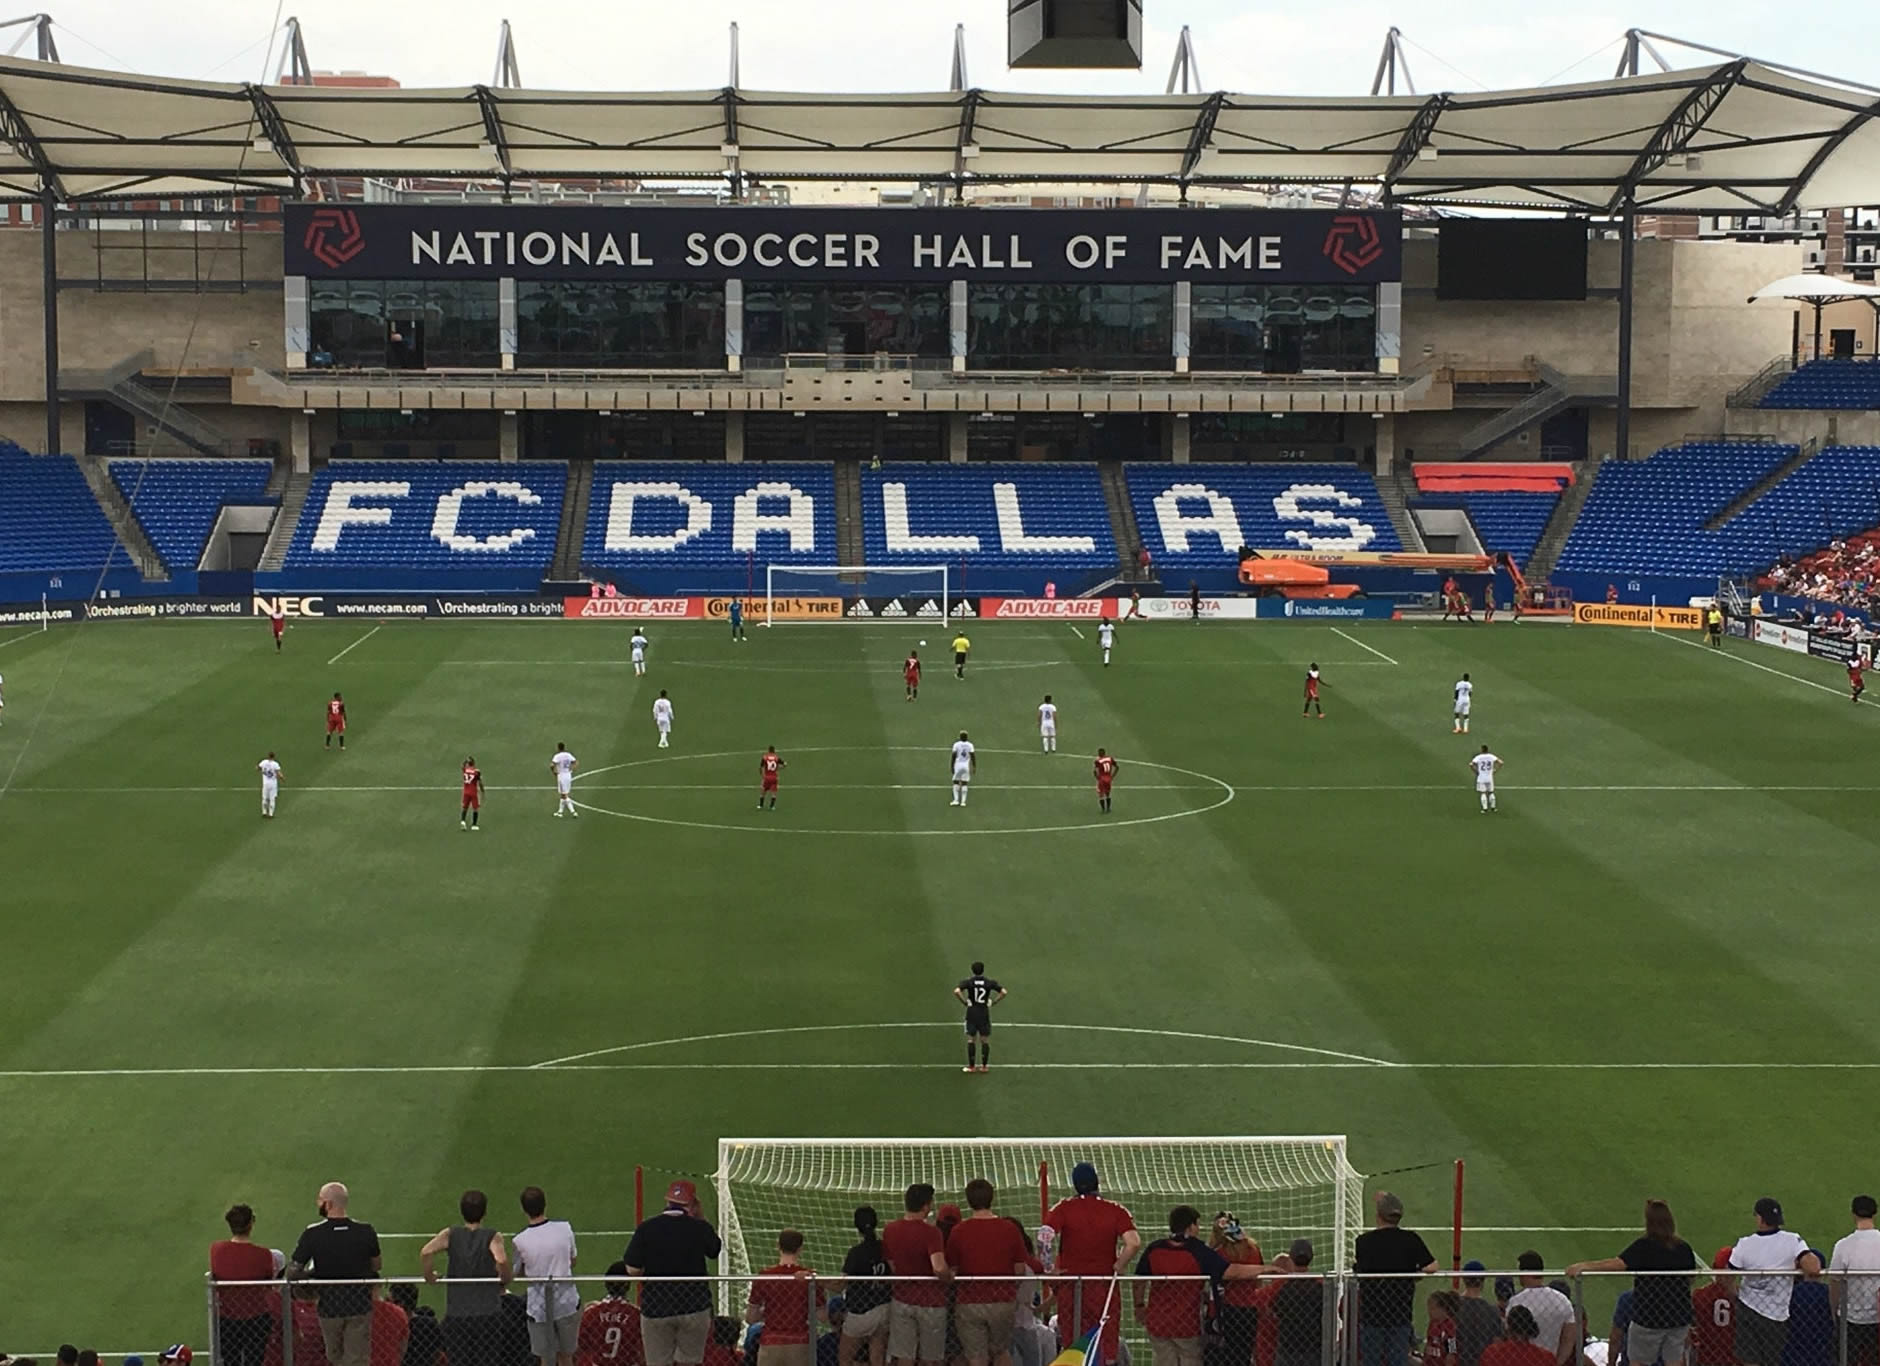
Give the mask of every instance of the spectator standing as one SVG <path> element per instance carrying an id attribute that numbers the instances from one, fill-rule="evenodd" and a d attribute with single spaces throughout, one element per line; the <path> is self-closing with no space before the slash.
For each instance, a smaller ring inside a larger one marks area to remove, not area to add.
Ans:
<path id="1" fill-rule="evenodd" d="M 232 1366 L 262 1366 L 279 1308 L 279 1293 L 268 1286 L 235 1286 L 217 1289 L 217 1360 Z M 235 1204 L 224 1215 L 231 1237 L 213 1243 L 209 1250 L 209 1272 L 215 1282 L 271 1281 L 279 1276 L 285 1265 L 282 1255 L 252 1242 L 254 1215 L 248 1204 Z"/>
<path id="2" fill-rule="evenodd" d="M 723 1248 L 720 1237 L 703 1215 L 694 1182 L 679 1179 L 669 1186 L 663 1211 L 637 1226 L 623 1257 L 629 1277 L 703 1278 L 708 1260 L 716 1260 Z M 707 1281 L 687 1278 L 677 1282 L 643 1284 L 641 1291 L 641 1326 L 645 1366 L 700 1366 L 712 1328 L 711 1301 Z"/>
<path id="3" fill-rule="evenodd" d="M 1566 1270 L 1570 1279 L 1589 1271 L 1631 1271 L 1634 1275 L 1629 1319 L 1625 1326 L 1624 1358 L 1638 1366 L 1684 1366 L 1692 1320 L 1691 1277 L 1683 1274 L 1698 1271 L 1698 1262 L 1689 1244 L 1677 1236 L 1674 1214 L 1664 1200 L 1648 1199 L 1644 1209 L 1644 1233 L 1615 1257 L 1570 1265 Z"/>
<path id="4" fill-rule="evenodd" d="M 1011 1277 L 1023 1277 L 1036 1268 L 1020 1226 L 994 1212 L 995 1189 L 988 1180 L 976 1179 L 966 1185 L 965 1196 L 970 1213 L 947 1234 L 946 1257 L 955 1274 L 955 1328 L 969 1366 L 1010 1365 L 1019 1283 Z M 1008 1278 L 984 1280 L 980 1277 Z"/>
<path id="5" fill-rule="evenodd" d="M 1324 1278 L 1309 1271 L 1314 1257 L 1314 1247 L 1308 1239 L 1294 1239 L 1283 1262 L 1275 1261 L 1284 1273 L 1271 1303 L 1276 1332 L 1275 1366 L 1318 1366 L 1323 1357 L 1327 1288 Z"/>
<path id="6" fill-rule="evenodd" d="M 370 1332 L 374 1287 L 381 1268 L 380 1246 L 373 1226 L 349 1218 L 349 1192 L 344 1184 L 332 1181 L 321 1188 L 318 1197 L 320 1220 L 304 1229 L 287 1267 L 287 1280 L 310 1279 L 318 1283 L 317 1311 L 324 1352 L 330 1366 L 370 1366 Z"/>
<path id="7" fill-rule="evenodd" d="M 1546 1284 L 1542 1275 L 1544 1260 L 1536 1250 L 1522 1252 L 1516 1260 L 1521 1289 L 1509 1301 L 1509 1314 L 1517 1307 L 1527 1309 L 1537 1326 L 1533 1341 L 1552 1352 L 1562 1366 L 1577 1360 L 1579 1336 L 1577 1316 L 1570 1298 L 1559 1290 Z"/>
<path id="8" fill-rule="evenodd" d="M 1457 1353 L 1459 1366 L 1480 1366 L 1480 1357 L 1487 1346 L 1503 1337 L 1503 1322 L 1500 1308 L 1484 1297 L 1486 1267 L 1478 1260 L 1470 1260 L 1463 1266 L 1462 1287 L 1457 1313 Z"/>
<path id="9" fill-rule="evenodd" d="M 1177 1206 L 1169 1215 L 1170 1236 L 1147 1245 L 1137 1263 L 1131 1289 L 1138 1321 L 1148 1337 L 1155 1366 L 1202 1366 L 1202 1336 L 1205 1305 L 1225 1280 L 1256 1280 L 1268 1269 L 1252 1263 L 1231 1263 L 1199 1238 L 1200 1212 L 1190 1206 Z"/>
<path id="10" fill-rule="evenodd" d="M 1554 1353 L 1535 1341 L 1539 1328 L 1532 1312 L 1525 1305 L 1517 1305 L 1511 1302 L 1506 1321 L 1506 1336 L 1489 1345 L 1481 1356 L 1482 1366 L 1551 1366 L 1555 1359 Z"/>
<path id="11" fill-rule="evenodd" d="M 1416 1287 L 1413 1276 L 1434 1274 L 1437 1266 L 1434 1257 L 1418 1233 L 1402 1228 L 1403 1203 L 1393 1192 L 1381 1191 L 1375 1195 L 1375 1227 L 1356 1238 L 1354 1270 L 1361 1275 L 1396 1277 L 1365 1282 L 1358 1286 L 1359 1347 L 1361 1366 L 1406 1366 L 1412 1339 L 1412 1312 Z"/>
<path id="12" fill-rule="evenodd" d="M 545 1366 L 573 1366 L 580 1311 L 579 1288 L 572 1281 L 577 1258 L 576 1238 L 569 1222 L 549 1219 L 546 1214 L 546 1193 L 538 1186 L 528 1186 L 521 1192 L 520 1203 L 528 1223 L 513 1239 L 515 1273 L 529 1281 L 526 1295 L 533 1355 Z"/>
<path id="13" fill-rule="evenodd" d="M 1256 1348 L 1260 1318 L 1259 1308 L 1261 1297 L 1272 1294 L 1272 1286 L 1257 1280 L 1235 1280 L 1224 1287 L 1219 1313 L 1219 1335 L 1208 1340 L 1207 1353 L 1211 1366 L 1247 1366 Z M 1216 1215 L 1210 1231 L 1209 1246 L 1227 1262 L 1258 1266 L 1263 1264 L 1263 1255 L 1256 1241 L 1245 1235 L 1237 1219 L 1230 1212 L 1222 1211 Z"/>
<path id="14" fill-rule="evenodd" d="M 641 1310 L 630 1301 L 625 1262 L 615 1261 L 605 1270 L 604 1297 L 588 1304 L 582 1311 L 577 1337 L 576 1366 L 643 1366 Z"/>
<path id="15" fill-rule="evenodd" d="M 496 1319 L 500 1312 L 503 1287 L 509 1282 L 511 1271 L 507 1247 L 500 1232 L 483 1227 L 488 1205 L 486 1193 L 474 1189 L 465 1191 L 460 1199 L 461 1224 L 442 1229 L 420 1249 L 420 1268 L 426 1282 L 436 1282 L 435 1259 L 440 1252 L 446 1254 L 446 1313 L 443 1330 L 450 1366 L 494 1366 L 498 1338 Z"/>
<path id="16" fill-rule="evenodd" d="M 1820 1274 L 1821 1262 L 1801 1237 L 1784 1229 L 1781 1205 L 1771 1197 L 1763 1197 L 1754 1204 L 1755 1231 L 1739 1239 L 1731 1251 L 1730 1268 L 1745 1273 L 1738 1289 L 1735 1334 L 1735 1353 L 1744 1366 L 1779 1366 L 1789 1328 L 1790 1302 L 1795 1270 L 1811 1277 Z"/>
<path id="17" fill-rule="evenodd" d="M 1062 1279 L 1058 1281 L 1057 1326 L 1060 1346 L 1069 1346 L 1097 1325 L 1103 1315 L 1111 1281 L 1132 1264 L 1142 1243 L 1129 1212 L 1123 1206 L 1099 1196 L 1099 1175 L 1093 1164 L 1080 1161 L 1072 1171 L 1073 1197 L 1058 1202 L 1045 1216 L 1044 1227 L 1052 1232 L 1052 1241 L 1044 1256 L 1047 1272 L 1054 1269 Z M 1111 1312 L 1100 1346 L 1104 1361 L 1117 1361 L 1120 1338 L 1120 1314 Z M 1040 1247 L 1047 1246 L 1041 1233 Z"/>
<path id="18" fill-rule="evenodd" d="M 946 1259 L 944 1235 L 929 1220 L 933 1207 L 934 1189 L 929 1183 L 909 1185 L 904 1198 L 905 1212 L 884 1230 L 881 1242 L 893 1275 L 898 1278 L 891 1286 L 888 1353 L 891 1360 L 937 1366 L 944 1360 L 947 1331 L 947 1299 L 942 1279 L 951 1275 Z"/>
<path id="19" fill-rule="evenodd" d="M 1735 1278 L 1727 1274 L 1733 1248 L 1725 1246 L 1715 1253 L 1711 1265 L 1718 1273 L 1709 1284 L 1693 1292 L 1692 1366 L 1735 1366 Z"/>
<path id="20" fill-rule="evenodd" d="M 795 1229 L 783 1229 L 778 1236 L 776 1263 L 758 1273 L 750 1287 L 745 1313 L 745 1322 L 762 1326 L 762 1338 L 755 1366 L 813 1366 L 814 1327 L 810 1314 L 810 1298 L 813 1293 L 818 1318 L 825 1309 L 824 1289 L 819 1282 L 812 1285 L 813 1271 L 799 1260 L 805 1237 Z"/>
<path id="21" fill-rule="evenodd" d="M 1855 1229 L 1834 1244 L 1828 1268 L 1832 1276 L 1829 1287 L 1836 1313 L 1846 1324 L 1847 1362 L 1852 1366 L 1872 1366 L 1880 1356 L 1880 1273 L 1880 1247 L 1880 1229 L 1876 1229 L 1877 1204 L 1873 1195 L 1856 1195 L 1850 1205 Z"/>
<path id="22" fill-rule="evenodd" d="M 845 1316 L 842 1328 L 844 1366 L 865 1360 L 872 1366 L 885 1366 L 890 1292 L 884 1277 L 891 1273 L 878 1232 L 878 1216 L 873 1206 L 857 1206 L 852 1217 L 859 1241 L 849 1250 L 843 1265 Z"/>

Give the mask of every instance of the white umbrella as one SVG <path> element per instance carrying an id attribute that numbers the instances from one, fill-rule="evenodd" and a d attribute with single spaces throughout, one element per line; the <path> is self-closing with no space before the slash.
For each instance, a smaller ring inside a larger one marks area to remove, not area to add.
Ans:
<path id="1" fill-rule="evenodd" d="M 1880 334 L 1880 287 L 1874 284 L 1820 274 L 1798 274 L 1781 278 L 1763 287 L 1749 297 L 1750 303 L 1771 299 L 1808 304 L 1814 310 L 1814 356 L 1819 359 L 1821 352 L 1821 316 L 1823 308 L 1831 304 L 1861 300 L 1869 302 L 1876 310 L 1876 330 Z"/>

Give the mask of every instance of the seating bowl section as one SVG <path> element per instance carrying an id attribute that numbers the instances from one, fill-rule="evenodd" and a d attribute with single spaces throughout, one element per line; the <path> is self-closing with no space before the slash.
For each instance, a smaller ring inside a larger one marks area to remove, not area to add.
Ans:
<path id="1" fill-rule="evenodd" d="M 195 569 L 207 538 L 223 505 L 267 503 L 266 488 L 272 469 L 271 461 L 246 459 L 136 460 L 111 460 L 110 474 L 159 556 L 171 570 Z"/>
<path id="2" fill-rule="evenodd" d="M 838 559 L 833 465 L 825 463 L 706 463 L 597 461 L 581 559 L 591 569 L 623 571 L 722 570 L 743 566 L 767 564 L 835 564 Z"/>
<path id="3" fill-rule="evenodd" d="M 118 539 L 73 457 L 31 455 L 13 443 L 0 443 L 0 572 L 32 572 L 103 571 L 108 557 L 121 569 L 131 564 L 122 552 L 112 558 Z"/>
<path id="4" fill-rule="evenodd" d="M 1805 363 L 1787 376 L 1763 397 L 1759 406 L 1766 409 L 1868 410 L 1880 409 L 1880 364 L 1873 360 L 1821 359 Z"/>
<path id="5" fill-rule="evenodd" d="M 1404 549 L 1370 474 L 1348 464 L 1218 464 L 1182 465 L 1131 463 L 1124 468 L 1140 537 L 1158 565 L 1178 570 L 1216 569 L 1234 564 L 1242 545 L 1263 550 L 1378 552 Z"/>
<path id="6" fill-rule="evenodd" d="M 1117 551 L 1098 469 L 1091 464 L 1000 463 L 979 465 L 906 465 L 862 472 L 862 512 L 865 552 L 870 563 L 936 563 L 966 560 L 985 568 L 1093 569 L 1115 566 Z"/>
<path id="7" fill-rule="evenodd" d="M 541 571 L 554 554 L 567 476 L 565 463 L 536 461 L 520 464 L 367 460 L 332 462 L 315 476 L 284 562 L 288 571 L 379 569 L 402 571 Z"/>

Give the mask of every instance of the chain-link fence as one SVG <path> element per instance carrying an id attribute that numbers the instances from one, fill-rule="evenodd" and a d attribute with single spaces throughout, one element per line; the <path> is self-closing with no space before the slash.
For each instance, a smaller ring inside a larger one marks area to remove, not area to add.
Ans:
<path id="1" fill-rule="evenodd" d="M 1048 1366 L 1070 1349 L 1078 1366 L 1557 1366 L 1880 1366 L 1880 1273 L 1806 1275 L 1794 1271 L 1633 1273 L 1474 1272 L 1452 1276 L 1323 1274 L 1288 1257 L 1275 1263 L 1195 1261 L 1199 1275 L 1175 1264 L 1193 1249 L 1163 1242 L 1149 1275 L 845 1278 L 800 1265 L 780 1265 L 754 1278 L 575 1277 L 562 1280 L 210 1282 L 207 1292 L 208 1351 L 219 1366 L 698 1366 Z"/>

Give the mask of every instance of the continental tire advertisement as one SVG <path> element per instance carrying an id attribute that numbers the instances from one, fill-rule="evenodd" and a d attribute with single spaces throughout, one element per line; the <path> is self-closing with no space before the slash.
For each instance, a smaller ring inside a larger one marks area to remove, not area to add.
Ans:
<path id="1" fill-rule="evenodd" d="M 1582 603 L 1575 603 L 1573 621 L 1579 625 L 1613 626 L 1668 630 L 1702 631 L 1704 625 L 1704 613 L 1700 608 L 1633 604 Z"/>

